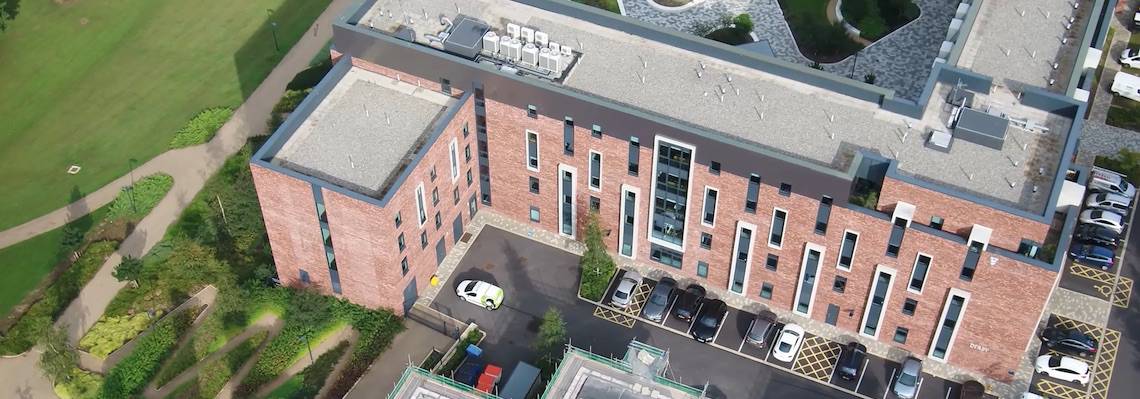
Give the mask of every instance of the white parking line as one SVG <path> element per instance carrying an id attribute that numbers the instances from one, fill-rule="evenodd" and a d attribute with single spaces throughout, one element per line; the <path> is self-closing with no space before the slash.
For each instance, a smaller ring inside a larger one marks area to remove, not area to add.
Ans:
<path id="1" fill-rule="evenodd" d="M 727 317 L 727 311 L 724 316 L 723 315 L 721 319 L 716 332 L 715 331 L 713 339 L 709 342 L 714 343 L 716 342 L 720 332 L 723 330 L 724 325 L 724 321 Z"/>
<path id="2" fill-rule="evenodd" d="M 703 303 L 699 304 L 698 308 L 697 308 L 695 313 L 692 314 L 689 321 L 688 322 L 688 328 L 686 331 L 686 335 L 690 335 L 691 337 L 691 330 L 700 312 L 703 307 Z"/>
<path id="3" fill-rule="evenodd" d="M 952 392 L 953 387 L 948 387 L 947 390 L 946 394 L 944 398 L 945 399 L 949 399 Z"/>
<path id="4" fill-rule="evenodd" d="M 883 395 L 883 399 L 886 399 L 888 394 L 889 394 L 892 389 L 890 388 L 892 387 L 896 369 L 892 368 L 891 375 L 885 388 L 886 388 L 884 393 Z"/>
<path id="5" fill-rule="evenodd" d="M 663 312 L 661 320 L 657 324 L 664 326 L 665 321 L 667 320 L 671 313 L 671 311 L 677 301 L 677 297 L 673 297 Z"/>
<path id="6" fill-rule="evenodd" d="M 915 392 L 916 399 L 919 395 L 924 379 L 920 374 L 917 386 Z"/>
<path id="7" fill-rule="evenodd" d="M 869 359 L 865 359 L 864 364 L 860 373 L 859 379 L 855 388 L 855 390 L 857 393 L 860 386 L 860 385 L 866 374 L 865 371 L 869 363 Z"/>
<path id="8" fill-rule="evenodd" d="M 747 331 L 745 334 L 745 337 L 743 337 L 741 342 L 737 350 L 738 352 L 742 352 L 743 347 L 748 340 L 747 337 Z"/>

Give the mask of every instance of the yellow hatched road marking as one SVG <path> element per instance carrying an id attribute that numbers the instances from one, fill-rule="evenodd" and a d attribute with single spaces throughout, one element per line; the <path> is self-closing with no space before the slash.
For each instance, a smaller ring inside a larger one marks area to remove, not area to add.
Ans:
<path id="1" fill-rule="evenodd" d="M 634 316 L 638 315 L 643 308 L 648 298 L 652 288 L 646 284 L 638 284 L 632 292 L 631 302 L 626 311 L 628 313 Z"/>
<path id="2" fill-rule="evenodd" d="M 1044 394 L 1051 398 L 1066 399 L 1081 399 L 1086 397 L 1085 391 L 1074 388 L 1046 379 L 1040 379 L 1035 386 L 1039 394 Z"/>
<path id="3" fill-rule="evenodd" d="M 636 322 L 636 318 L 631 317 L 627 314 L 604 307 L 599 306 L 594 309 L 593 315 L 600 318 L 631 329 Z"/>
<path id="4" fill-rule="evenodd" d="M 794 371 L 802 373 L 810 378 L 818 380 L 825 383 L 829 381 L 837 360 L 837 357 L 841 350 L 841 345 L 817 336 L 813 336 L 806 339 L 802 347 L 793 367 Z"/>

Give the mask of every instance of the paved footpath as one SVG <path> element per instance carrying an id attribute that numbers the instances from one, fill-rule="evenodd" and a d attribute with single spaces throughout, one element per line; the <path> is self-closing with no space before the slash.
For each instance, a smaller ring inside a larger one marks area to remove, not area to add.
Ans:
<path id="1" fill-rule="evenodd" d="M 111 276 L 112 269 L 126 255 L 137 257 L 143 255 L 162 239 L 167 228 L 176 220 L 206 182 L 228 158 L 237 152 L 251 136 L 262 134 L 270 112 L 295 74 L 307 68 L 309 62 L 332 37 L 331 24 L 350 4 L 351 0 L 334 0 L 309 30 L 294 46 L 209 143 L 163 153 L 134 170 L 133 176 L 144 176 L 160 172 L 173 176 L 174 184 L 169 192 L 123 242 L 118 251 L 108 258 L 92 280 L 59 318 L 56 324 L 68 326 L 69 337 L 75 342 L 96 322 L 114 296 L 124 285 Z M 0 232 L 0 248 L 56 228 L 110 202 L 119 191 L 130 183 L 129 173 L 72 204 L 17 227 Z M 0 398 L 49 398 L 55 396 L 50 384 L 42 375 L 37 365 L 39 354 L 34 350 L 19 356 L 0 359 L 0 375 L 4 376 L 0 389 Z"/>

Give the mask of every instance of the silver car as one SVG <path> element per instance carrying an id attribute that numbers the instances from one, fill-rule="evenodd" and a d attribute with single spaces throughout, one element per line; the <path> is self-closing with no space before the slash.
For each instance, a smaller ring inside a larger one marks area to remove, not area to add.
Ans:
<path id="1" fill-rule="evenodd" d="M 901 399 L 913 399 L 916 395 L 918 387 L 921 382 L 921 361 L 914 358 L 907 358 L 902 365 L 898 378 L 892 388 L 893 393 Z"/>
<path id="2" fill-rule="evenodd" d="M 616 307 L 624 309 L 630 305 L 632 300 L 632 294 L 634 290 L 642 281 L 642 276 L 635 271 L 626 271 L 622 277 L 611 299 L 611 303 Z"/>

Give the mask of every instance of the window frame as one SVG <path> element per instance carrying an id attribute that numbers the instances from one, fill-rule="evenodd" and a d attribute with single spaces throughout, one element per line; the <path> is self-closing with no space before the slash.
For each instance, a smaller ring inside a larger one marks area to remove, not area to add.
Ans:
<path id="1" fill-rule="evenodd" d="M 836 268 L 841 271 L 850 272 L 854 265 L 854 257 L 857 252 L 859 243 L 860 233 L 857 231 L 845 229 L 840 242 L 840 246 L 836 262 Z M 852 247 L 850 264 L 846 266 L 842 266 L 843 252 L 847 240 L 846 239 L 848 235 L 854 235 L 855 237 Z"/>
<path id="2" fill-rule="evenodd" d="M 804 250 L 801 259 L 801 266 L 796 283 L 796 290 L 793 299 L 792 313 L 810 318 L 814 308 L 815 298 L 818 294 L 819 290 L 819 280 L 822 270 L 822 266 L 825 262 L 826 250 L 824 246 L 815 243 L 807 242 L 804 246 Z M 807 269 L 808 255 L 810 251 L 818 252 L 819 256 L 816 262 L 816 268 L 815 275 L 811 283 L 812 289 L 808 299 L 808 309 L 804 312 L 799 312 L 799 304 Z"/>
<path id="3" fill-rule="evenodd" d="M 897 280 L 897 272 L 895 269 L 879 264 L 872 275 L 871 281 L 872 283 L 869 289 L 865 303 L 863 315 L 858 325 L 858 334 L 863 336 L 872 338 L 877 340 L 883 324 L 893 288 L 893 286 Z M 881 307 L 874 334 L 865 334 L 865 328 L 872 306 L 872 304 L 878 282 L 879 275 L 884 273 L 890 276 L 883 298 L 883 306 Z"/>
<path id="4" fill-rule="evenodd" d="M 538 133 L 529 129 L 524 129 L 524 136 L 525 164 L 528 171 L 539 172 L 541 167 L 541 140 Z M 535 152 L 532 158 L 530 153 L 530 138 L 533 134 L 535 147 Z M 533 159 L 534 166 L 531 165 L 531 160 Z"/>
<path id="5" fill-rule="evenodd" d="M 588 189 L 592 191 L 598 192 L 602 191 L 602 186 L 604 178 L 602 171 L 604 168 L 603 161 L 604 163 L 604 155 L 600 152 L 591 149 L 589 150 L 588 167 L 589 171 L 588 180 Z M 593 162 L 595 155 L 598 161 L 597 170 L 595 170 Z M 597 175 L 597 186 L 594 185 L 594 178 L 595 172 Z"/>
<path id="6" fill-rule="evenodd" d="M 933 267 L 933 257 L 923 252 L 918 252 L 915 257 L 907 284 L 907 291 L 914 294 L 921 295 L 926 286 L 925 282 L 928 280 L 930 271 Z M 924 272 L 920 287 L 916 290 L 913 286 L 914 281 L 919 259 L 923 257 L 927 258 L 926 269 Z"/>
<path id="7" fill-rule="evenodd" d="M 454 184 L 458 179 L 460 173 L 458 147 L 458 142 L 456 138 L 452 138 L 452 139 L 449 145 L 449 152 L 450 168 L 451 182 Z"/>
<path id="8" fill-rule="evenodd" d="M 716 226 L 715 225 L 717 210 L 719 199 L 719 190 L 718 188 L 706 185 L 704 188 L 704 193 L 701 209 L 700 225 L 712 228 Z M 712 222 L 706 221 L 706 219 L 709 197 L 709 192 L 716 193 L 713 195 L 712 210 Z"/>
<path id="9" fill-rule="evenodd" d="M 769 222 L 769 230 L 767 242 L 768 247 L 779 250 L 782 249 L 782 244 L 784 240 L 784 236 L 786 232 L 786 228 L 788 220 L 788 213 L 786 209 L 776 207 L 778 208 L 774 208 Z M 780 233 L 780 243 L 773 243 L 772 238 L 775 231 L 775 221 L 777 212 L 782 212 L 783 214 Z"/>

